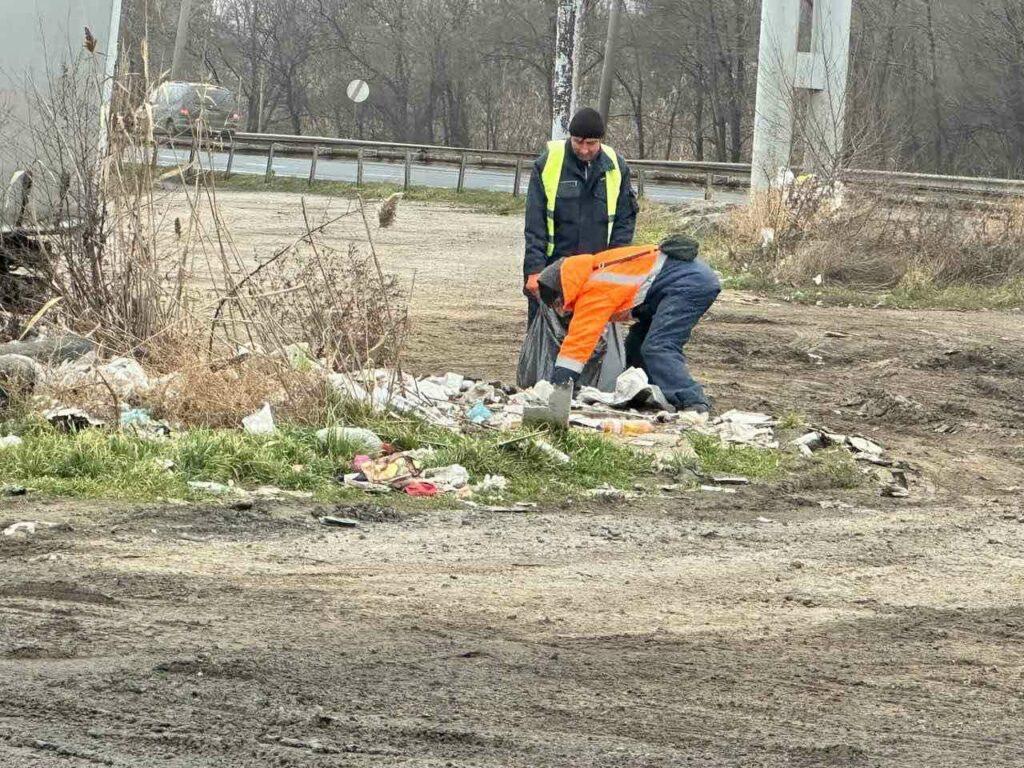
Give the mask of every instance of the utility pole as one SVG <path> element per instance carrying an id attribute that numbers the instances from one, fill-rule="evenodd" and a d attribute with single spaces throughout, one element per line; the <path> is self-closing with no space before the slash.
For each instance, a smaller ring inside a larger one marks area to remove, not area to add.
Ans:
<path id="1" fill-rule="evenodd" d="M 762 5 L 752 158 L 752 192 L 767 190 L 774 185 L 779 173 L 789 168 L 792 145 L 794 96 L 797 77 L 800 0 L 763 0 Z"/>
<path id="2" fill-rule="evenodd" d="M 172 81 L 184 79 L 185 53 L 188 40 L 189 25 L 191 17 L 192 0 L 181 0 L 179 16 L 170 75 Z"/>
<path id="3" fill-rule="evenodd" d="M 851 26 L 852 0 L 816 0 L 806 7 L 811 12 L 812 36 L 810 52 L 798 51 L 799 29 L 802 3 L 798 0 L 762 0 L 762 11 L 752 159 L 752 194 L 771 189 L 789 173 L 796 113 L 797 91 L 808 94 L 802 129 L 807 147 L 806 165 L 820 175 L 831 177 L 837 171 L 843 148 Z"/>
<path id="4" fill-rule="evenodd" d="M 554 69 L 552 108 L 553 120 L 551 136 L 553 140 L 568 138 L 568 126 L 577 105 L 579 59 L 582 35 L 583 0 L 558 0 L 556 15 L 555 63 Z"/>
<path id="5" fill-rule="evenodd" d="M 621 0 L 609 0 L 609 10 L 608 29 L 606 41 L 600 86 L 599 105 L 599 111 L 607 127 L 609 117 L 611 96 L 614 78 L 616 44 L 618 36 Z"/>

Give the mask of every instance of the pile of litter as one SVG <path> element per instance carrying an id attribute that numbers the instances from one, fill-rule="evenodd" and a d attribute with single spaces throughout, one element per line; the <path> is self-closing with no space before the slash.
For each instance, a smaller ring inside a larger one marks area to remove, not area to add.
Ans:
<path id="1" fill-rule="evenodd" d="M 283 352 L 293 367 L 322 374 L 331 389 L 345 398 L 369 404 L 373 409 L 410 415 L 441 428 L 465 435 L 537 428 L 523 438 L 558 463 L 568 464 L 572 459 L 542 438 L 547 425 L 604 434 L 610 439 L 652 455 L 655 468 L 678 468 L 681 460 L 696 467 L 699 461 L 689 437 L 692 433 L 713 436 L 724 444 L 778 450 L 777 420 L 765 413 L 731 410 L 711 420 L 704 414 L 675 411 L 642 370 L 630 368 L 619 376 L 611 393 L 586 386 L 575 393 L 543 381 L 523 391 L 496 381 L 477 381 L 454 372 L 419 378 L 388 368 L 336 374 L 298 345 Z M 33 349 L 18 345 L 0 357 L 0 386 L 48 384 L 51 390 L 71 392 L 98 384 L 121 405 L 117 427 L 146 439 L 161 440 L 171 437 L 175 426 L 154 418 L 143 406 L 147 394 L 173 386 L 177 374 L 152 378 L 137 361 L 126 357 L 102 361 L 89 344 L 53 342 L 45 351 L 52 356 L 46 365 L 25 355 Z M 398 493 L 426 497 L 448 494 L 465 501 L 476 495 L 499 497 L 509 487 L 507 478 L 489 475 L 473 485 L 467 469 L 459 465 L 433 466 L 431 450 L 398 451 L 370 430 L 349 426 L 323 428 L 317 435 L 324 444 L 334 441 L 359 447 L 361 453 L 338 479 L 341 484 L 370 493 Z M 885 457 L 882 447 L 862 437 L 841 435 L 817 428 L 793 442 L 790 447 L 808 457 L 825 448 L 843 447 L 876 476 L 887 496 L 908 496 L 907 467 Z M 59 429 L 71 431 L 103 426 L 105 422 L 73 403 L 52 402 L 46 404 L 43 416 Z M 250 434 L 271 435 L 277 431 L 272 405 L 268 403 L 241 421 L 241 428 Z M 744 478 L 721 479 L 694 474 L 692 480 L 709 483 L 705 489 L 728 492 Z M 194 489 L 212 493 L 237 493 L 235 489 L 213 483 L 192 483 Z M 20 447 L 19 436 L 0 436 L 0 452 Z"/>

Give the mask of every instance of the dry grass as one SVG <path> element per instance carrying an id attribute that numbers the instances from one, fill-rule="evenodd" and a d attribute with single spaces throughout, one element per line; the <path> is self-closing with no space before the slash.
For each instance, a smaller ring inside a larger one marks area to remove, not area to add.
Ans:
<path id="1" fill-rule="evenodd" d="M 1019 283 L 1024 277 L 1024 203 L 1018 202 L 1002 208 L 965 208 L 950 201 L 923 205 L 879 195 L 846 195 L 842 205 L 830 205 L 828 199 L 810 195 L 791 197 L 772 192 L 732 214 L 726 229 L 728 268 L 751 273 L 766 282 L 804 287 L 813 283 L 871 291 L 890 290 L 914 292 L 963 287 L 996 287 Z"/>
<path id="2" fill-rule="evenodd" d="M 296 239 L 271 253 L 240 253 L 222 217 L 218 202 L 217 176 L 203 168 L 204 156 L 198 152 L 189 167 L 157 177 L 152 158 L 153 130 L 144 112 L 135 113 L 127 94 L 149 92 L 153 83 L 122 75 L 114 82 L 116 113 L 134 114 L 141 119 L 110 121 L 106 150 L 98 152 L 94 125 L 95 95 L 103 89 L 102 68 L 86 66 L 79 71 L 67 71 L 37 89 L 35 109 L 47 119 L 36 128 L 36 154 L 52 178 L 72 178 L 70 185 L 39 186 L 39 194 L 51 195 L 48 206 L 76 225 L 45 240 L 32 265 L 40 291 L 13 322 L 12 335 L 25 331 L 27 319 L 44 304 L 49 308 L 36 330 L 71 331 L 95 341 L 101 358 L 121 356 L 139 359 L 158 385 L 140 393 L 121 393 L 100 375 L 50 377 L 42 395 L 63 404 L 95 410 L 116 421 L 120 404 L 141 406 L 180 425 L 236 427 L 242 418 L 270 401 L 282 417 L 305 421 L 322 414 L 326 402 L 324 376 L 297 369 L 288 358 L 297 343 L 335 372 L 398 364 L 407 330 L 406 300 L 394 277 L 383 272 L 374 247 L 374 229 L 360 199 L 339 216 L 318 215 L 302 204 L 303 231 Z M 328 229 L 342 216 L 363 218 L 370 249 L 331 250 L 325 244 Z M 187 202 L 173 214 L 161 198 L 169 181 Z"/>

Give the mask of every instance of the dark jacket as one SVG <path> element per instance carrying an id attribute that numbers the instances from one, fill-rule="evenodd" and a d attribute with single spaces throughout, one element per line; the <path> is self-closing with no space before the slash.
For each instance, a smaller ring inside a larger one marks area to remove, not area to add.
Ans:
<path id="1" fill-rule="evenodd" d="M 632 244 L 638 207 L 631 184 L 630 171 L 625 161 L 619 156 L 622 179 L 615 222 L 609 242 L 608 237 L 607 191 L 604 173 L 612 168 L 612 161 L 605 152 L 589 164 L 581 162 L 571 147 L 567 146 L 555 212 L 555 249 L 551 258 L 547 258 L 547 202 L 541 175 L 548 156 L 546 150 L 534 163 L 526 203 L 524 275 L 538 274 L 549 264 L 561 257 L 600 252 L 607 249 Z"/>

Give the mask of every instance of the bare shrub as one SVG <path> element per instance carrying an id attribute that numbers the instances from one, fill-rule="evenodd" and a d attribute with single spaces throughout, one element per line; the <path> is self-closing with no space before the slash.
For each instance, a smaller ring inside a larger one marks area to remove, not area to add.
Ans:
<path id="1" fill-rule="evenodd" d="M 399 366 L 407 327 L 406 299 L 395 278 L 382 271 L 362 200 L 338 214 L 322 214 L 314 221 L 304 202 L 296 213 L 305 224 L 299 237 L 269 255 L 239 253 L 218 206 L 217 175 L 207 169 L 215 142 L 205 135 L 192 137 L 199 145 L 187 167 L 158 177 L 150 159 L 154 148 L 151 118 L 144 110 L 133 112 L 127 98 L 113 112 L 137 115 L 137 119 L 108 119 L 109 139 L 102 147 L 88 117 L 104 84 L 93 66 L 67 71 L 38 89 L 35 106 L 47 124 L 34 126 L 35 154 L 51 177 L 71 181 L 47 187 L 50 205 L 63 225 L 42 240 L 32 268 L 46 289 L 32 311 L 54 296 L 46 320 L 52 330 L 67 329 L 97 341 L 101 356 L 120 355 L 139 358 L 155 385 L 139 396 L 121 398 L 98 377 L 78 377 L 73 387 L 50 386 L 41 393 L 46 400 L 98 410 L 116 421 L 121 404 L 139 405 L 180 425 L 235 426 L 267 401 L 285 418 L 314 419 L 324 411 L 327 370 L 352 371 L 371 365 Z M 370 244 L 340 252 L 325 245 L 328 228 L 344 215 L 362 217 Z M 298 343 L 315 361 L 312 368 L 296 370 L 291 352 Z M 114 85 L 121 94 L 149 91 L 120 77 Z"/>
<path id="2" fill-rule="evenodd" d="M 915 200 L 908 196 L 877 191 L 844 194 L 841 204 L 831 205 L 828 197 L 794 197 L 789 193 L 771 192 L 732 214 L 726 228 L 732 262 L 771 280 L 798 285 L 817 279 L 825 283 L 864 289 L 920 288 L 959 286 L 995 286 L 1024 278 L 1024 203 L 988 207 L 966 206 L 954 200 Z"/>

